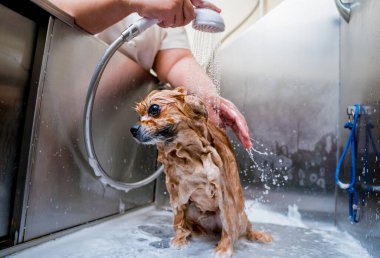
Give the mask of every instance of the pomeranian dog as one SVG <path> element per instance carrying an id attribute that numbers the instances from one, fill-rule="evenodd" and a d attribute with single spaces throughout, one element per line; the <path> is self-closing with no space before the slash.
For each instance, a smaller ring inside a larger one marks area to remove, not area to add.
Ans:
<path id="1" fill-rule="evenodd" d="M 230 143 L 224 132 L 209 121 L 207 110 L 200 98 L 189 93 L 185 88 L 180 87 L 173 90 L 152 91 L 142 102 L 137 104 L 136 111 L 140 117 L 139 122 L 130 129 L 132 134 L 141 144 L 156 144 L 158 151 L 158 161 L 164 165 L 164 171 L 166 175 L 166 186 L 170 196 L 170 202 L 174 215 L 173 225 L 174 229 L 174 237 L 171 242 L 171 246 L 180 247 L 186 245 L 189 237 L 194 234 L 218 234 L 222 236 L 214 251 L 220 257 L 232 257 L 234 243 L 239 237 L 244 236 L 251 240 L 256 240 L 260 242 L 269 242 L 273 239 L 269 234 L 253 230 L 244 210 L 244 196 L 240 181 L 237 163 Z"/>

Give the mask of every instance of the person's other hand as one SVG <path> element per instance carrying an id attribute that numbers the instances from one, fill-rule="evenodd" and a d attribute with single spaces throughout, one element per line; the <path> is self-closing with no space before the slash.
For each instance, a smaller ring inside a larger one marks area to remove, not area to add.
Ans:
<path id="1" fill-rule="evenodd" d="M 221 9 L 215 5 L 210 2 L 206 0 L 191 0 L 192 4 L 197 8 L 206 8 L 211 9 L 219 13 L 221 12 Z"/>
<path id="2" fill-rule="evenodd" d="M 207 104 L 209 112 L 209 119 L 214 123 L 223 127 L 230 126 L 238 138 L 242 144 L 244 148 L 248 149 L 252 147 L 252 143 L 249 134 L 249 130 L 246 121 L 244 117 L 235 105 L 230 101 L 224 98 L 220 97 L 219 96 L 218 112 L 215 112 L 214 107 L 213 100 Z"/>
<path id="3" fill-rule="evenodd" d="M 147 18 L 156 19 L 160 21 L 159 26 L 164 27 L 176 27 L 183 26 L 189 23 L 195 18 L 194 6 L 202 8 L 209 8 L 214 10 L 220 13 L 220 9 L 211 3 L 200 0 L 130 0 L 130 7 L 141 16 Z"/>

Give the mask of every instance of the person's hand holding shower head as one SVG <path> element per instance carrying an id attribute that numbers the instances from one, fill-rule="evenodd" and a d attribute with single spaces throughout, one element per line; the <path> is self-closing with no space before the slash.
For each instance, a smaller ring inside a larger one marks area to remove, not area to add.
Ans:
<path id="1" fill-rule="evenodd" d="M 221 10 L 210 2 L 199 0 L 128 0 L 129 5 L 132 11 L 136 12 L 141 16 L 146 18 L 159 20 L 158 25 L 162 27 L 177 27 L 186 25 L 192 21 L 195 17 L 195 13 L 194 8 L 209 8 L 214 10 L 219 13 Z"/>
<path id="2" fill-rule="evenodd" d="M 150 19 L 155 19 L 160 21 L 159 26 L 164 27 L 178 27 L 183 26 L 191 22 L 195 17 L 195 8 L 207 8 L 215 10 L 217 12 L 221 11 L 218 7 L 208 2 L 200 0 L 124 0 L 120 1 L 108 0 L 48 0 L 52 3 L 73 17 L 76 25 L 90 33 L 95 34 L 99 33 L 133 13 L 137 12 L 142 17 Z"/>

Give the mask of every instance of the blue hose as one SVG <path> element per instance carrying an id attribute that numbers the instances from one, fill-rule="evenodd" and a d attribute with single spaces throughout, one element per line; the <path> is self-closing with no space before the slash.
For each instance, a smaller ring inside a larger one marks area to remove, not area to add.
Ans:
<path id="1" fill-rule="evenodd" d="M 360 105 L 356 103 L 355 108 L 354 117 L 353 121 L 348 121 L 350 122 L 345 123 L 344 127 L 351 130 L 350 134 L 342 154 L 338 162 L 335 175 L 336 184 L 342 189 L 347 191 L 349 195 L 349 218 L 351 223 L 355 223 L 359 221 L 358 206 L 358 197 L 357 193 L 355 189 L 356 171 L 356 130 L 360 109 Z M 349 183 L 344 183 L 340 180 L 339 176 L 342 164 L 350 146 L 351 146 L 351 170 Z"/>

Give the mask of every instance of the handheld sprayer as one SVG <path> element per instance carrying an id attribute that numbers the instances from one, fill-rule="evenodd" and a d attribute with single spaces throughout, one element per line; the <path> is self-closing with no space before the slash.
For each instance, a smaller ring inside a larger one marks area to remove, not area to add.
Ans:
<path id="1" fill-rule="evenodd" d="M 163 171 L 163 165 L 159 168 L 150 176 L 140 181 L 132 183 L 127 183 L 114 180 L 105 172 L 97 158 L 93 144 L 92 133 L 92 114 L 93 106 L 98 85 L 101 77 L 109 61 L 115 52 L 119 49 L 122 44 L 131 40 L 143 32 L 150 27 L 158 23 L 159 21 L 155 19 L 151 19 L 141 18 L 125 30 L 121 34 L 106 50 L 97 65 L 90 82 L 86 98 L 83 121 L 84 125 L 84 132 L 85 146 L 88 158 L 88 161 L 96 176 L 100 177 L 100 180 L 103 184 L 108 185 L 119 190 L 129 191 L 131 189 L 143 186 L 155 180 Z M 211 9 L 201 8 L 197 8 L 195 11 L 196 16 L 192 24 L 193 28 L 200 31 L 213 33 L 222 32 L 224 31 L 225 27 L 223 19 L 220 14 Z"/>

